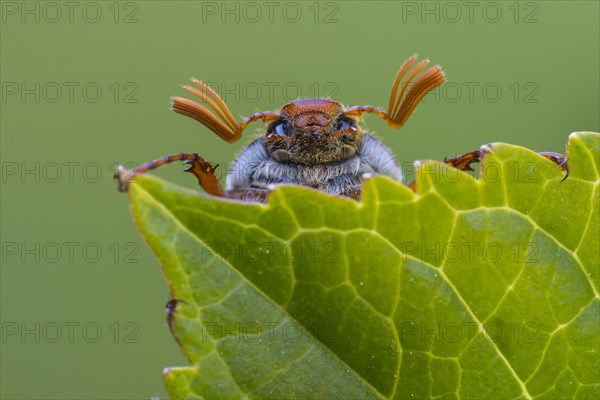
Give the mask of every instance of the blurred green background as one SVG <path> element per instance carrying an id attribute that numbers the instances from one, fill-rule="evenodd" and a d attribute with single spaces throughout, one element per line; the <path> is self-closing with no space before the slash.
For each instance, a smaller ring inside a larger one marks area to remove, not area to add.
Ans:
<path id="1" fill-rule="evenodd" d="M 235 115 L 242 117 L 261 110 L 273 110 L 298 97 L 331 96 L 347 105 L 386 106 L 393 77 L 403 61 L 415 52 L 443 66 L 450 83 L 430 96 L 401 131 L 389 129 L 381 120 L 367 117 L 367 123 L 407 166 L 417 159 L 437 159 L 470 151 L 487 142 L 502 141 L 540 150 L 563 152 L 569 132 L 584 130 L 599 131 L 599 1 L 400 2 L 382 1 L 210 2 L 174 1 L 20 2 L 2 1 L 1 54 L 2 265 L 1 270 L 1 397 L 6 399 L 61 398 L 85 399 L 166 398 L 161 377 L 162 368 L 187 364 L 166 326 L 164 308 L 169 293 L 158 264 L 132 224 L 125 195 L 118 192 L 111 176 L 116 163 L 141 163 L 175 152 L 196 152 L 225 167 L 262 127 L 252 125 L 240 143 L 227 145 L 201 125 L 168 111 L 169 96 L 184 94 L 179 85 L 192 77 L 214 82 Z M 171 166 L 156 174 L 194 188 L 193 177 L 181 173 L 181 166 Z"/>

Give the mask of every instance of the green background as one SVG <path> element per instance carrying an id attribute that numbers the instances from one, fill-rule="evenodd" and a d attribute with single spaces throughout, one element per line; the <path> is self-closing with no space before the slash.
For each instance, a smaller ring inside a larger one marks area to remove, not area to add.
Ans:
<path id="1" fill-rule="evenodd" d="M 265 2 L 226 4 L 234 12 L 221 17 L 223 2 L 155 1 L 76 3 L 72 17 L 64 2 L 2 2 L 1 65 L 2 252 L 0 317 L 2 322 L 0 397 L 19 399 L 46 398 L 165 398 L 161 375 L 163 367 L 187 364 L 166 326 L 164 308 L 169 292 L 157 262 L 132 224 L 125 196 L 117 191 L 111 175 L 116 163 L 142 163 L 174 152 L 196 152 L 225 167 L 260 129 L 260 123 L 250 127 L 240 142 L 228 145 L 199 124 L 168 111 L 169 96 L 184 94 L 178 85 L 193 77 L 217 83 L 229 91 L 223 95 L 235 116 L 243 117 L 260 110 L 275 110 L 295 96 L 298 87 L 303 98 L 313 97 L 316 88 L 346 105 L 386 106 L 393 77 L 401 63 L 414 52 L 444 66 L 450 84 L 426 101 L 401 131 L 391 129 L 374 117 L 367 117 L 367 123 L 407 166 L 417 159 L 438 159 L 470 151 L 485 143 L 503 141 L 539 150 L 562 152 L 569 132 L 599 129 L 599 3 L 595 1 L 476 2 L 471 17 L 465 2 L 275 2 L 271 22 Z M 156 173 L 193 188 L 195 182 L 176 165 Z M 94 103 L 94 87 L 101 87 L 102 93 Z M 232 93 L 237 84 L 242 89 L 239 97 Z M 22 88 L 34 89 L 23 97 Z M 295 23 L 297 8 L 303 13 Z M 70 99 L 68 85 L 75 88 Z M 263 14 L 256 17 L 256 4 Z M 63 336 L 56 339 L 56 326 Z M 25 14 L 23 6 L 35 11 Z"/>

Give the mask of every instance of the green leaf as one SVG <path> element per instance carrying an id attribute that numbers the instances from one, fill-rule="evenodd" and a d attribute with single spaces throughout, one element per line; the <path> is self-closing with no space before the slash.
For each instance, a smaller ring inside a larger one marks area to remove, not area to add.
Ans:
<path id="1" fill-rule="evenodd" d="M 130 198 L 135 222 L 161 263 L 176 305 L 172 318 L 172 331 L 192 366 L 166 369 L 163 377 L 172 398 L 317 398 L 575 398 L 600 398 L 600 343 L 599 176 L 600 134 L 577 133 L 570 136 L 567 151 L 572 175 L 563 183 L 560 168 L 528 149 L 500 143 L 487 146 L 480 180 L 437 162 L 422 162 L 417 173 L 417 192 L 381 176 L 366 182 L 361 204 L 296 186 L 278 187 L 265 206 L 217 199 L 144 175 L 131 187 Z"/>

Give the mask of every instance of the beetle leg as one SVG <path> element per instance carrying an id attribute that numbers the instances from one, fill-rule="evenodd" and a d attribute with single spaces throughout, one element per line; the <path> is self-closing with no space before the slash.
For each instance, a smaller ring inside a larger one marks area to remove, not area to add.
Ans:
<path id="1" fill-rule="evenodd" d="M 189 172 L 196 176 L 201 187 L 209 194 L 214 196 L 223 197 L 224 193 L 219 181 L 214 172 L 219 165 L 213 165 L 205 161 L 202 157 L 195 153 L 181 153 L 179 154 L 166 156 L 130 170 L 124 168 L 119 166 L 114 176 L 118 183 L 118 189 L 123 192 L 128 191 L 130 182 L 138 175 L 157 168 L 163 165 L 178 161 L 184 161 L 185 164 L 190 166 L 184 172 Z"/>
<path id="2" fill-rule="evenodd" d="M 407 187 L 411 189 L 414 192 L 416 192 L 416 185 L 417 181 L 416 179 L 414 180 L 410 183 L 407 184 Z"/>
<path id="3" fill-rule="evenodd" d="M 444 158 L 444 163 L 460 170 L 465 171 L 474 171 L 470 164 L 479 163 L 481 158 L 481 150 L 475 150 L 477 151 L 470 152 L 462 155 L 449 158 Z"/>
<path id="4" fill-rule="evenodd" d="M 463 171 L 474 171 L 470 164 L 479 163 L 483 154 L 483 150 L 477 150 L 460 156 L 457 156 L 443 159 L 446 164 Z M 561 168 L 565 175 L 561 182 L 567 179 L 570 173 L 569 167 L 567 163 L 567 158 L 560 153 L 550 152 L 539 152 L 537 154 L 554 162 Z"/>
<path id="5" fill-rule="evenodd" d="M 567 179 L 570 174 L 570 170 L 567 161 L 568 161 L 567 157 L 559 153 L 553 152 L 538 152 L 538 154 L 552 161 L 558 165 L 562 170 L 565 174 L 564 178 L 560 181 L 562 182 Z"/>

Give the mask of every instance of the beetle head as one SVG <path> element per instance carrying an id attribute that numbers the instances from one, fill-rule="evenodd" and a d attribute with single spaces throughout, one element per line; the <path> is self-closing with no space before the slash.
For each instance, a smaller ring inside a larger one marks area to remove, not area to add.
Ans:
<path id="1" fill-rule="evenodd" d="M 265 139 L 265 147 L 270 156 L 281 162 L 303 164 L 308 165 L 342 161 L 354 155 L 357 151 L 361 141 L 362 133 L 354 118 L 344 115 L 344 109 L 340 104 L 334 101 L 322 99 L 302 100 L 285 105 L 280 111 L 280 118 L 272 122 L 268 127 Z"/>

